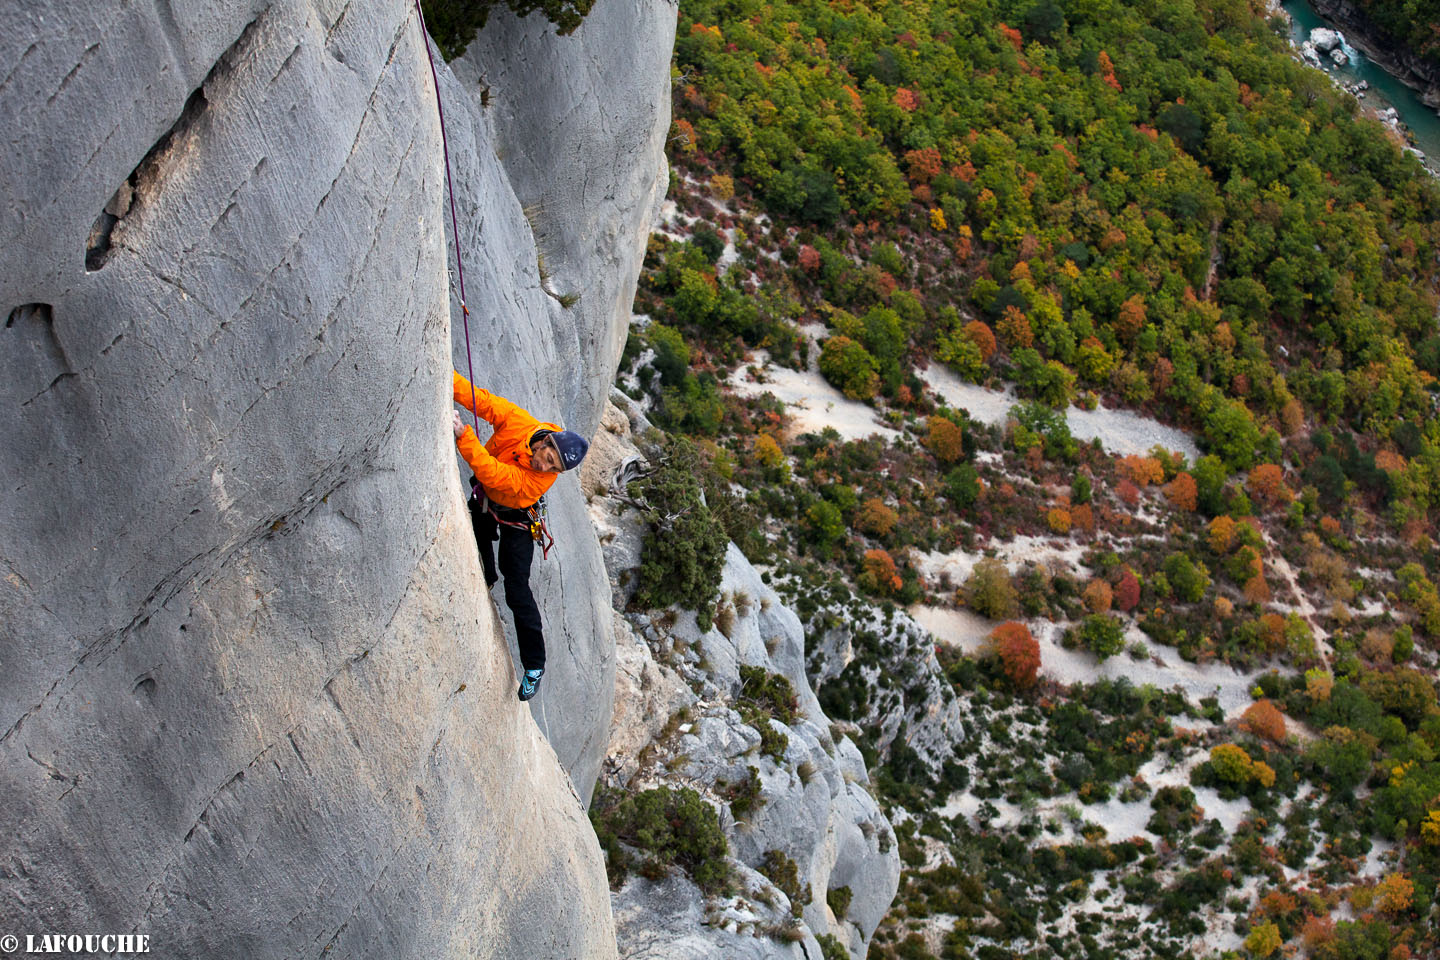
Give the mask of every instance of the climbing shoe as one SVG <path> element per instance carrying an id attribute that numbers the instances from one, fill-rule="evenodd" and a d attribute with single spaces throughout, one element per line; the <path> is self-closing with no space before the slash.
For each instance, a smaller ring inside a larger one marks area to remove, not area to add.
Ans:
<path id="1" fill-rule="evenodd" d="M 525 670 L 517 694 L 520 701 L 528 701 L 537 693 L 539 684 L 544 671 L 541 669 Z"/>

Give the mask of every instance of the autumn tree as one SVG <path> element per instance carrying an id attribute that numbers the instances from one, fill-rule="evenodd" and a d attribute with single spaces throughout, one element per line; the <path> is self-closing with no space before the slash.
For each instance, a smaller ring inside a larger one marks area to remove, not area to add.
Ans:
<path id="1" fill-rule="evenodd" d="M 1234 541 L 1236 525 L 1232 518 L 1222 515 L 1214 518 L 1208 526 L 1207 533 L 1207 541 L 1212 551 L 1222 556 L 1228 552 Z"/>
<path id="2" fill-rule="evenodd" d="M 963 454 L 963 430 L 946 417 L 933 416 L 928 419 L 927 428 L 926 446 L 937 459 L 944 464 L 956 463 Z"/>
<path id="3" fill-rule="evenodd" d="M 1273 922 L 1267 920 L 1255 926 L 1244 940 L 1245 949 L 1254 956 L 1261 958 L 1268 957 L 1280 950 L 1284 942 L 1278 926 Z"/>
<path id="4" fill-rule="evenodd" d="M 1103 580 L 1095 579 L 1088 583 L 1081 597 L 1085 606 L 1091 613 L 1105 613 L 1110 610 L 1113 598 L 1113 593 L 1109 584 Z"/>
<path id="5" fill-rule="evenodd" d="M 762 433 L 757 436 L 752 449 L 753 454 L 756 460 L 763 468 L 774 469 L 785 463 L 785 455 L 774 437 L 767 433 Z"/>
<path id="6" fill-rule="evenodd" d="M 1047 525 L 1052 532 L 1063 535 L 1069 533 L 1072 525 L 1072 517 L 1068 508 L 1057 505 L 1048 510 L 1046 514 Z"/>
<path id="7" fill-rule="evenodd" d="M 989 642 L 1000 662 L 1002 671 L 1017 689 L 1027 689 L 1035 683 L 1041 660 L 1040 647 L 1025 624 L 1014 621 L 1008 621 L 995 628 L 989 636 Z"/>
<path id="8" fill-rule="evenodd" d="M 1159 460 L 1153 457 L 1144 457 L 1136 455 L 1130 455 L 1120 458 L 1116 466 L 1120 474 L 1141 488 L 1160 483 L 1164 481 L 1164 469 Z"/>
<path id="9" fill-rule="evenodd" d="M 1195 482 L 1192 476 L 1186 472 L 1180 472 L 1174 478 L 1164 489 L 1164 494 L 1173 507 L 1184 512 L 1192 512 L 1196 509 L 1198 496 Z"/>
<path id="10" fill-rule="evenodd" d="M 1128 566 L 1122 568 L 1114 586 L 1113 597 L 1115 607 L 1122 612 L 1129 612 L 1137 606 L 1140 598 L 1140 583 L 1133 571 Z"/>
<path id="11" fill-rule="evenodd" d="M 1144 299 L 1140 294 L 1135 294 L 1126 300 L 1121 306 L 1117 314 L 1115 324 L 1115 332 L 1121 341 L 1127 344 L 1132 343 L 1144 325 L 1147 311 Z"/>
<path id="12" fill-rule="evenodd" d="M 1329 701 L 1334 685 L 1334 677 L 1329 671 L 1319 668 L 1313 668 L 1305 672 L 1306 688 L 1307 694 L 1313 703 L 1319 704 Z"/>
<path id="13" fill-rule="evenodd" d="M 876 537 L 887 537 L 898 520 L 898 512 L 886 505 L 879 497 L 872 497 L 863 503 L 856 515 L 856 525 L 861 531 Z"/>
<path id="14" fill-rule="evenodd" d="M 1006 307 L 997 326 L 997 332 L 1008 348 L 1012 350 L 1033 346 L 1034 337 L 1030 322 L 1022 311 L 1014 305 Z"/>
<path id="15" fill-rule="evenodd" d="M 1286 734 L 1286 726 L 1284 716 L 1269 699 L 1261 699 L 1251 704 L 1244 712 L 1239 722 L 1240 728 L 1253 735 L 1276 743 L 1283 742 Z"/>
<path id="16" fill-rule="evenodd" d="M 963 327 L 964 336 L 979 349 L 982 361 L 988 362 L 996 351 L 997 347 L 996 337 L 990 326 L 979 320 L 972 320 Z"/>
<path id="17" fill-rule="evenodd" d="M 1242 589 L 1243 596 L 1248 603 L 1257 604 L 1269 603 L 1272 598 L 1272 592 L 1263 575 L 1257 574 L 1246 581 Z"/>
<path id="18" fill-rule="evenodd" d="M 1414 884 L 1404 873 L 1391 873 L 1376 885 L 1374 902 L 1377 909 L 1386 915 L 1393 916 L 1408 911 L 1414 904 Z"/>
<path id="19" fill-rule="evenodd" d="M 1267 508 L 1272 508 L 1288 504 L 1294 496 L 1284 482 L 1282 469 L 1274 464 L 1263 464 L 1254 468 L 1249 475 L 1246 486 L 1252 498 Z"/>
<path id="20" fill-rule="evenodd" d="M 882 549 L 872 549 L 865 552 L 862 562 L 862 571 L 858 579 L 859 584 L 863 588 L 882 595 L 889 595 L 899 592 L 903 585 L 902 579 L 899 575 L 894 561 L 890 554 Z"/>

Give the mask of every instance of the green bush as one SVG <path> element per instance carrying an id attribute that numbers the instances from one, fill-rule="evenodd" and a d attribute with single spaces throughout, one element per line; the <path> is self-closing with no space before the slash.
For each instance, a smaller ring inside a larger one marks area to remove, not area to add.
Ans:
<path id="1" fill-rule="evenodd" d="M 973 505 L 979 497 L 981 489 L 978 473 L 971 465 L 962 463 L 949 472 L 945 477 L 945 495 L 951 499 L 959 509 L 965 509 Z"/>
<path id="2" fill-rule="evenodd" d="M 1004 620 L 1014 616 L 1017 606 L 1016 593 L 1009 573 L 1003 562 L 993 558 L 987 558 L 979 561 L 966 581 L 962 592 L 967 606 L 977 613 L 990 619 Z"/>
<path id="3" fill-rule="evenodd" d="M 834 546 L 844 540 L 846 533 L 846 527 L 842 513 L 839 507 L 827 500 L 817 500 L 806 511 L 807 528 L 810 540 L 817 548 L 816 553 L 822 558 L 828 558 Z"/>
<path id="4" fill-rule="evenodd" d="M 650 474 L 630 485 L 630 497 L 645 505 L 644 516 L 649 528 L 642 547 L 636 602 L 643 607 L 656 608 L 677 605 L 696 611 L 702 630 L 710 627 L 729 540 L 722 526 L 701 499 L 699 455 L 693 443 L 683 437 L 669 437 L 660 464 Z"/>
<path id="5" fill-rule="evenodd" d="M 766 852 L 763 860 L 758 869 L 760 873 L 770 879 L 790 900 L 792 912 L 796 917 L 800 916 L 803 907 L 811 901 L 812 895 L 809 884 L 801 885 L 797 864 L 780 849 L 771 849 Z"/>
<path id="6" fill-rule="evenodd" d="M 742 683 L 735 707 L 746 723 L 756 729 L 761 737 L 761 752 L 772 757 L 777 761 L 782 761 L 789 742 L 788 735 L 772 726 L 771 719 L 786 725 L 792 724 L 797 717 L 798 699 L 789 680 L 781 675 L 768 673 L 763 668 L 743 665 L 739 668 Z"/>
<path id="7" fill-rule="evenodd" d="M 850 398 L 864 401 L 873 398 L 879 389 L 880 381 L 876 360 L 862 344 L 844 336 L 834 336 L 824 341 L 818 367 L 824 378 Z"/>
<path id="8" fill-rule="evenodd" d="M 722 254 L 727 242 L 711 226 L 702 223 L 696 226 L 693 232 L 692 241 L 704 256 L 707 261 L 712 264 L 716 263 Z"/>
<path id="9" fill-rule="evenodd" d="M 683 383 L 689 368 L 692 353 L 678 330 L 660 323 L 652 323 L 645 329 L 645 338 L 656 353 L 653 365 L 660 375 L 662 384 L 669 386 L 678 386 Z"/>
<path id="10" fill-rule="evenodd" d="M 733 818 L 738 821 L 745 820 L 750 812 L 762 805 L 762 784 L 758 770 L 753 766 L 748 766 L 746 775 L 743 780 L 732 782 L 717 780 L 715 785 L 717 790 L 728 803 Z"/>
<path id="11" fill-rule="evenodd" d="M 1122 651 L 1124 647 L 1123 627 L 1121 621 L 1114 617 L 1102 614 L 1094 614 L 1086 617 L 1078 630 L 1078 638 L 1081 645 L 1095 654 L 1098 659 L 1102 661 Z"/>
<path id="12" fill-rule="evenodd" d="M 1163 568 L 1165 576 L 1177 599 L 1184 602 L 1194 603 L 1199 602 L 1210 585 L 1209 571 L 1204 564 L 1195 562 L 1183 553 L 1173 553 L 1166 558 Z"/>
<path id="13" fill-rule="evenodd" d="M 842 886 L 827 890 L 826 900 L 834 916 L 838 919 L 843 919 L 847 914 L 853 895 L 850 886 Z"/>
<path id="14" fill-rule="evenodd" d="M 633 866 L 650 879 L 662 878 L 670 866 L 680 866 L 708 896 L 722 891 L 729 877 L 728 848 L 715 809 L 690 788 L 660 787 L 636 793 L 614 790 L 598 790 L 589 814 L 607 859 L 607 868 L 613 886 L 621 884 Z M 644 855 L 644 859 L 636 866 L 625 845 Z"/>
<path id="15" fill-rule="evenodd" d="M 774 718 L 787 725 L 794 724 L 798 710 L 798 699 L 790 680 L 783 675 L 770 673 L 761 667 L 742 665 L 739 670 L 741 681 L 740 699 L 751 702 L 764 709 Z"/>
<path id="16" fill-rule="evenodd" d="M 823 960 L 850 960 L 849 950 L 833 934 L 819 934 L 816 938 L 821 947 Z"/>

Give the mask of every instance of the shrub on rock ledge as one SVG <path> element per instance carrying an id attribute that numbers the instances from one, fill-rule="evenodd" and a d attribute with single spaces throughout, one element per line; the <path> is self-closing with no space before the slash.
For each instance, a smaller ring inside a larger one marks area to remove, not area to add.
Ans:
<path id="1" fill-rule="evenodd" d="M 661 879 L 671 866 L 680 866 L 708 896 L 721 892 L 729 877 L 728 846 L 714 808 L 689 787 L 674 789 L 664 786 L 631 794 L 620 791 L 598 791 L 589 815 L 605 853 L 612 886 L 622 884 L 632 866 L 649 879 Z M 644 856 L 637 864 L 627 847 Z"/>
<path id="2" fill-rule="evenodd" d="M 641 505 L 649 530 L 643 543 L 636 602 L 646 608 L 657 608 L 678 605 L 695 611 L 702 630 L 710 627 L 728 543 L 727 533 L 702 500 L 699 457 L 695 445 L 685 438 L 668 438 L 660 465 L 645 477 L 631 485 L 631 497 Z"/>

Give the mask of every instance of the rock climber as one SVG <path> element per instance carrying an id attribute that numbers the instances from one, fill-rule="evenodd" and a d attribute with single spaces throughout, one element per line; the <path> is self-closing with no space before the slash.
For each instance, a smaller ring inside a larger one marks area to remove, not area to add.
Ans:
<path id="1" fill-rule="evenodd" d="M 490 423 L 494 432 L 483 446 L 472 428 L 452 409 L 453 429 L 458 450 L 474 473 L 469 508 L 488 588 L 503 575 L 506 602 L 513 615 L 523 670 L 517 697 L 524 702 L 535 696 L 545 667 L 545 651 L 541 615 L 529 584 L 534 548 L 541 531 L 537 504 L 561 472 L 578 467 L 589 448 L 588 440 L 553 423 L 542 422 L 513 402 L 475 387 L 457 371 L 453 376 L 454 401 Z M 492 543 L 499 539 L 498 571 Z"/>

